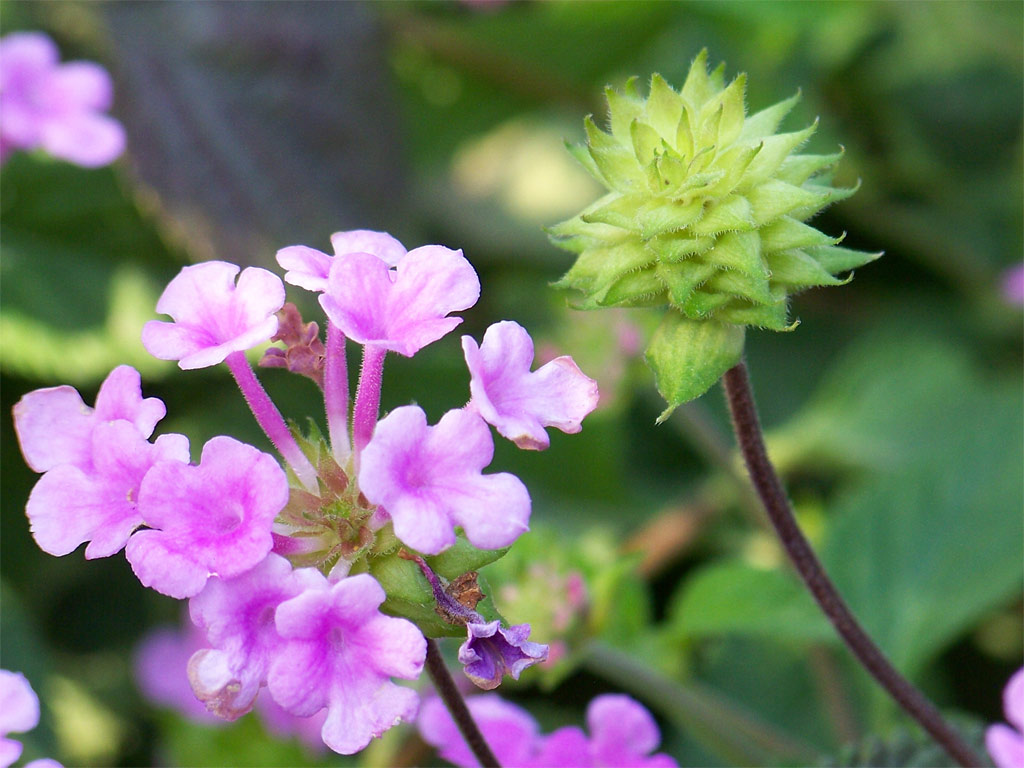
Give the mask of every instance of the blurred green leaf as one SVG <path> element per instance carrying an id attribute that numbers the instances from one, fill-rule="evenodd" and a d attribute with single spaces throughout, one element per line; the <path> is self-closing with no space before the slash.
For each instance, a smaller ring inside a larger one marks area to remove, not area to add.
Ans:
<path id="1" fill-rule="evenodd" d="M 760 569 L 739 561 L 727 561 L 703 568 L 688 579 L 673 598 L 668 612 L 671 630 L 683 639 L 710 637 L 733 634 L 765 638 L 774 641 L 807 643 L 819 641 L 830 642 L 836 640 L 834 630 L 823 616 L 811 597 L 794 576 L 775 570 Z"/>
<path id="2" fill-rule="evenodd" d="M 832 505 L 833 515 L 820 556 L 843 594 L 870 633 L 903 671 L 914 678 L 928 661 L 987 612 L 1019 593 L 1024 552 L 1024 520 L 1020 514 L 1024 488 L 1021 436 L 1024 419 L 1019 381 L 987 380 L 965 351 L 928 337 L 886 332 L 865 339 L 844 356 L 802 415 L 776 437 L 775 444 L 800 445 L 803 453 L 869 465 L 873 471 L 854 480 Z"/>

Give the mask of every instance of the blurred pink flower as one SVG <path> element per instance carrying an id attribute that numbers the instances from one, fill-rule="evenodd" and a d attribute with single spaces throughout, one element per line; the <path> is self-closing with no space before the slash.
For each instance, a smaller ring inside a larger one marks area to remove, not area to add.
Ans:
<path id="1" fill-rule="evenodd" d="M 1005 301 L 1011 305 L 1020 306 L 1024 306 L 1024 263 L 1022 263 L 1004 270 L 1002 277 L 1002 294 Z"/>
<path id="2" fill-rule="evenodd" d="M 1010 678 L 1003 693 L 1004 711 L 1007 721 L 1012 725 L 998 724 L 990 726 L 986 732 L 986 747 L 997 768 L 1021 768 L 1024 764 L 1024 667 Z"/>
<path id="3" fill-rule="evenodd" d="M 109 164 L 124 151 L 125 131 L 117 121 L 101 113 L 111 106 L 113 95 L 112 82 L 107 72 L 96 63 L 81 61 L 60 65 L 58 49 L 50 38 L 39 32 L 11 33 L 0 41 L 0 163 L 13 151 L 41 148 L 53 156 L 84 167 L 97 167 Z"/>

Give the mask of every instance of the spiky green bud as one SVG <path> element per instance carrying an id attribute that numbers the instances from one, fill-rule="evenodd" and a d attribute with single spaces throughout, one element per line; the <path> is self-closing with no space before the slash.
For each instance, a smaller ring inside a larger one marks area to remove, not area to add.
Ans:
<path id="1" fill-rule="evenodd" d="M 589 116 L 584 123 L 588 141 L 569 150 L 610 192 L 575 217 L 548 230 L 555 244 L 579 254 L 575 263 L 556 286 L 580 292 L 579 308 L 670 306 L 669 312 L 646 354 L 670 407 L 699 396 L 741 357 L 745 325 L 788 331 L 797 325 L 788 319 L 789 296 L 808 288 L 844 284 L 841 274 L 879 257 L 837 246 L 841 239 L 828 236 L 805 222 L 829 204 L 854 194 L 855 188 L 833 188 L 827 176 L 842 155 L 795 154 L 816 129 L 816 123 L 798 132 L 776 133 L 778 126 L 799 98 L 799 94 L 748 117 L 745 113 L 745 74 L 725 85 L 722 65 L 708 75 L 706 50 L 696 57 L 680 93 L 673 90 L 661 76 L 654 74 L 646 100 L 638 94 L 634 77 L 621 92 L 607 89 L 610 133 L 600 130 Z M 700 360 L 676 346 L 689 340 L 718 352 Z"/>

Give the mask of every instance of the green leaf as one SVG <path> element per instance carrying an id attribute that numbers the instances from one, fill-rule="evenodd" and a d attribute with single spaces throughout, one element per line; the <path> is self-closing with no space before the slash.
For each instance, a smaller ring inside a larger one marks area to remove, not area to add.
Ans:
<path id="1" fill-rule="evenodd" d="M 699 236 L 708 235 L 713 235 L 728 231 L 744 231 L 754 229 L 755 225 L 751 204 L 745 197 L 738 195 L 731 195 L 716 203 L 691 227 L 692 233 Z"/>
<path id="2" fill-rule="evenodd" d="M 675 140 L 678 126 L 683 113 L 683 101 L 660 74 L 653 74 L 651 81 L 650 92 L 646 106 L 647 118 L 652 128 L 663 138 L 668 141 Z"/>
<path id="3" fill-rule="evenodd" d="M 486 550 L 478 549 L 469 542 L 461 532 L 457 534 L 456 543 L 438 555 L 425 558 L 428 564 L 434 571 L 448 580 L 452 580 L 466 573 L 477 570 L 500 559 L 509 551 L 508 547 L 495 550 Z"/>
<path id="4" fill-rule="evenodd" d="M 799 90 L 794 96 L 770 106 L 746 118 L 740 137 L 740 141 L 758 142 L 767 137 L 773 135 L 782 121 L 801 98 Z"/>
<path id="5" fill-rule="evenodd" d="M 802 415 L 769 438 L 769 451 L 787 466 L 858 465 L 873 471 L 859 473 L 832 505 L 833 517 L 820 556 L 854 613 L 899 669 L 913 678 L 948 645 L 976 624 L 980 617 L 1020 595 L 1024 539 L 1024 522 L 1021 515 L 1024 417 L 1019 377 L 993 381 L 992 371 L 974 367 L 964 349 L 896 327 L 868 337 L 846 353 L 828 375 Z"/>
<path id="6" fill-rule="evenodd" d="M 617 142 L 614 138 L 597 127 L 589 115 L 585 120 L 588 150 L 601 174 L 614 190 L 625 194 L 643 189 L 645 182 L 636 158 L 631 149 Z"/>
<path id="7" fill-rule="evenodd" d="M 380 609 L 384 614 L 410 619 L 427 637 L 463 636 L 466 628 L 446 623 L 434 609 L 435 603 L 431 587 L 417 564 L 393 554 L 371 558 L 369 565 L 369 571 L 384 589 L 387 596 Z"/>
<path id="8" fill-rule="evenodd" d="M 673 598 L 669 610 L 669 620 L 672 631 L 682 639 L 702 638 L 729 635 L 742 635 L 760 637 L 778 641 L 804 643 L 837 641 L 835 631 L 821 613 L 810 595 L 793 575 L 779 571 L 757 568 L 740 561 L 727 561 L 706 567 L 689 578 Z"/>
<path id="9" fill-rule="evenodd" d="M 658 418 L 659 423 L 665 420 L 677 406 L 701 396 L 730 368 L 737 364 L 742 356 L 744 341 L 744 327 L 712 321 L 690 320 L 677 311 L 668 310 L 645 352 L 645 358 L 654 373 L 657 387 L 669 406 Z"/>

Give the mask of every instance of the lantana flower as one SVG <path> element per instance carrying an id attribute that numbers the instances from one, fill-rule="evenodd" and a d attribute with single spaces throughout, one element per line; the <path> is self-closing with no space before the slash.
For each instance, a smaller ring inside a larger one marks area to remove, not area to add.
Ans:
<path id="1" fill-rule="evenodd" d="M 1010 725 L 996 724 L 989 727 L 985 735 L 986 747 L 997 768 L 1019 768 L 1024 765 L 1024 667 L 1011 677 L 1003 693 L 1004 711 L 1006 718 Z"/>
<path id="2" fill-rule="evenodd" d="M 375 579 L 367 573 L 348 577 L 331 584 L 319 572 L 310 570 L 318 584 L 277 607 L 275 624 L 284 642 L 272 661 L 267 680 L 271 695 L 283 708 L 297 716 L 310 716 L 326 708 L 328 713 L 322 731 L 323 740 L 332 750 L 350 755 L 364 748 L 370 741 L 402 720 L 410 720 L 416 713 L 419 698 L 413 690 L 396 685 L 389 678 L 415 679 L 420 675 L 426 655 L 426 640 L 410 621 L 382 615 L 378 610 L 386 595 Z"/>
<path id="3" fill-rule="evenodd" d="M 271 456 L 227 436 L 218 436 L 205 443 L 199 466 L 168 462 L 157 464 L 147 474 L 140 489 L 139 504 L 146 522 L 154 529 L 136 532 L 129 541 L 125 551 L 134 571 L 143 584 L 171 597 L 184 598 L 200 593 L 210 576 L 233 577 L 253 568 L 272 550 L 271 528 L 274 518 L 287 502 L 289 491 L 285 473 Z"/>
<path id="4" fill-rule="evenodd" d="M 582 419 L 596 408 L 599 397 L 597 383 L 583 374 L 570 356 L 562 356 L 550 361 L 534 372 L 530 371 L 534 356 L 534 344 L 529 334 L 519 323 L 504 321 L 489 326 L 479 347 L 471 336 L 462 336 L 462 346 L 471 377 L 470 388 L 472 396 L 469 407 L 477 412 L 501 434 L 516 443 L 520 448 L 542 450 L 548 447 L 549 439 L 544 427 L 553 426 L 566 433 L 580 432 Z"/>
<path id="5" fill-rule="evenodd" d="M 678 764 L 668 754 L 650 754 L 657 748 L 660 738 L 656 723 L 648 711 L 629 696 L 618 694 L 601 695 L 592 700 L 587 709 L 588 737 L 580 728 L 573 726 L 561 728 L 548 735 L 541 734 L 538 726 L 529 713 L 492 693 L 470 698 L 467 704 L 485 739 L 500 764 L 529 768 L 608 768 L 628 766 L 632 768 L 672 768 Z M 425 703 L 417 723 L 423 740 L 439 748 L 440 756 L 458 766 L 473 768 L 479 764 L 466 745 L 450 715 L 437 699 Z"/>
<path id="6" fill-rule="evenodd" d="M 285 304 L 285 290 L 280 278 L 266 270 L 254 267 L 245 268 L 239 276 L 239 266 L 221 261 L 210 261 L 184 268 L 167 286 L 156 305 L 157 312 L 171 316 L 175 322 L 149 321 L 143 328 L 142 341 L 148 352 L 159 359 L 177 360 L 181 368 L 186 370 L 212 366 L 224 361 L 231 353 L 244 351 L 269 340 L 277 332 L 278 320 L 276 314 Z"/>
<path id="7" fill-rule="evenodd" d="M 317 583 L 312 569 L 293 569 L 287 559 L 271 553 L 256 567 L 232 579 L 211 578 L 203 590 L 189 601 L 192 621 L 204 630 L 211 648 L 199 649 L 188 663 L 189 676 L 195 695 L 220 717 L 232 720 L 251 710 L 261 685 L 265 685 L 271 659 L 283 642 L 276 630 L 274 616 L 278 605 Z"/>
<path id="8" fill-rule="evenodd" d="M 410 357 L 426 345 L 441 338 L 462 322 L 461 318 L 447 316 L 452 312 L 467 309 L 475 304 L 480 295 L 480 284 L 474 269 L 459 251 L 436 245 L 428 245 L 414 249 L 402 257 L 394 268 L 377 256 L 358 252 L 334 259 L 330 267 L 326 292 L 320 296 L 320 302 L 329 319 L 349 338 L 361 344 L 378 346 Z"/>
<path id="9" fill-rule="evenodd" d="M 311 291 L 322 292 L 326 290 L 330 267 L 335 258 L 352 253 L 366 253 L 376 256 L 390 267 L 394 267 L 407 252 L 404 246 L 396 239 L 387 233 L 368 230 L 353 230 L 333 233 L 331 239 L 334 255 L 330 255 L 309 247 L 300 245 L 286 247 L 277 251 L 276 260 L 286 271 L 284 278 L 286 282 Z"/>
<path id="10" fill-rule="evenodd" d="M 113 98 L 112 82 L 107 72 L 95 63 L 83 61 L 60 64 L 58 48 L 48 36 L 38 32 L 18 32 L 5 36 L 0 44 L 0 163 L 14 150 L 43 149 L 51 155 L 84 167 L 99 167 L 113 162 L 125 149 L 125 133 L 119 122 L 102 113 L 110 108 Z"/>
<path id="11" fill-rule="evenodd" d="M 532 629 L 529 624 L 514 625 L 507 628 L 501 627 L 499 619 L 489 622 L 467 623 L 468 638 L 458 650 L 458 660 L 464 667 L 465 674 L 481 689 L 492 690 L 500 685 L 505 674 L 509 674 L 517 681 L 523 670 L 547 658 L 549 646 L 527 640 Z"/>
<path id="12" fill-rule="evenodd" d="M 75 550 L 83 542 L 90 542 L 85 551 L 86 559 L 110 556 L 124 548 L 134 530 L 146 523 L 139 506 L 140 488 L 147 474 L 157 464 L 167 462 L 186 468 L 189 460 L 189 445 L 186 436 L 174 434 L 162 435 L 151 445 L 130 421 L 117 420 L 100 424 L 91 431 L 91 466 L 85 469 L 75 464 L 62 464 L 50 470 L 37 482 L 25 507 L 33 536 L 42 550 L 52 555 L 63 556 Z"/>
<path id="13" fill-rule="evenodd" d="M 481 549 L 496 549 L 509 545 L 527 529 L 531 506 L 528 491 L 518 478 L 508 473 L 483 475 L 482 471 L 493 459 L 493 442 L 487 425 L 476 415 L 465 410 L 453 410 L 445 414 L 435 426 L 428 426 L 425 413 L 417 406 L 404 406 L 396 409 L 378 423 L 372 439 L 363 452 L 359 480 L 360 488 L 368 500 L 382 507 L 392 519 L 396 536 L 409 547 L 426 554 L 436 554 L 455 542 L 454 526 L 462 526 L 469 541 Z"/>

